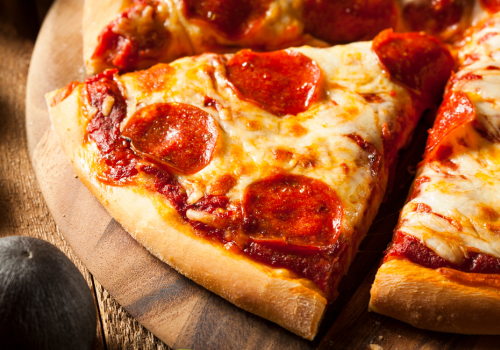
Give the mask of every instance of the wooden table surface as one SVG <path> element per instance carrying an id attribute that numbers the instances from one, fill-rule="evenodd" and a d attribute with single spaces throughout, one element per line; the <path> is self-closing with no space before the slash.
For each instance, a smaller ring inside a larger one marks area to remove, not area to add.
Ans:
<path id="1" fill-rule="evenodd" d="M 32 53 L 40 25 L 52 1 L 48 0 L 0 0 L 0 174 L 0 237 L 15 235 L 25 235 L 43 239 L 55 245 L 67 255 L 81 271 L 95 297 L 99 318 L 94 349 L 171 349 L 130 316 L 91 275 L 74 254 L 60 233 L 47 207 L 39 187 L 28 155 L 25 120 L 26 81 Z"/>

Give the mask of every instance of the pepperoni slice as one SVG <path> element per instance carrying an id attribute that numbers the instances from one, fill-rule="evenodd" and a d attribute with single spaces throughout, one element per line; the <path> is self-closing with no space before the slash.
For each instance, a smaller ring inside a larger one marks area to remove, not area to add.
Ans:
<path id="1" fill-rule="evenodd" d="M 480 0 L 481 5 L 486 9 L 488 13 L 492 14 L 500 11 L 500 0 Z"/>
<path id="2" fill-rule="evenodd" d="M 476 115 L 474 106 L 468 97 L 464 92 L 456 91 L 458 92 L 451 92 L 446 95 L 440 108 L 433 127 L 429 132 L 426 148 L 426 154 L 428 154 L 449 134 L 458 127 L 474 120 Z"/>
<path id="3" fill-rule="evenodd" d="M 321 76 L 321 70 L 313 60 L 303 54 L 292 51 L 278 51 L 267 53 L 258 53 L 248 50 L 243 50 L 234 55 L 227 65 L 227 77 L 239 93 L 241 97 L 278 116 L 290 114 L 294 115 L 306 111 L 313 102 L 318 99 Z"/>
<path id="4" fill-rule="evenodd" d="M 132 71 L 138 69 L 146 68 L 158 62 L 169 42 L 170 36 L 170 32 L 166 29 L 164 24 L 168 14 L 160 11 L 160 2 L 156 0 L 139 0 L 119 15 L 117 19 L 108 24 L 100 34 L 98 40 L 98 44 L 95 51 L 92 56 L 92 59 L 99 59 L 103 61 L 107 64 L 118 68 L 122 71 Z"/>
<path id="5" fill-rule="evenodd" d="M 169 65 L 160 63 L 148 69 L 135 72 L 130 74 L 136 74 L 136 78 L 135 80 L 140 87 L 141 91 L 144 93 L 160 91 L 165 88 L 165 84 L 170 80 L 175 73 L 175 68 Z"/>
<path id="6" fill-rule="evenodd" d="M 150 105 L 139 110 L 132 116 L 122 133 L 123 137 L 130 139 L 134 150 L 152 161 L 158 162 L 181 174 L 192 174 L 199 171 L 209 164 L 216 146 L 218 135 L 218 129 L 212 117 L 204 111 L 194 106 L 180 103 L 159 103 Z"/>
<path id="7" fill-rule="evenodd" d="M 244 224 L 243 231 L 257 242 L 269 241 L 275 244 L 279 241 L 289 244 L 316 246 L 324 246 L 334 243 L 339 234 L 343 211 L 341 202 L 333 190 L 327 185 L 321 181 L 300 175 L 280 174 L 263 179 L 253 183 L 247 187 L 243 201 Z"/>
<path id="8" fill-rule="evenodd" d="M 467 5 L 464 0 L 425 0 L 423 1 L 414 1 L 407 4 L 403 7 L 403 18 L 411 31 L 425 31 L 426 33 L 439 36 L 441 34 L 452 27 L 458 25 L 464 15 Z"/>
<path id="9" fill-rule="evenodd" d="M 381 31 L 388 28 L 396 28 L 398 17 L 397 6 L 395 0 L 339 0 L 335 1 L 327 0 L 306 0 L 304 4 L 303 13 L 303 19 L 305 27 L 305 31 L 316 37 L 326 41 L 332 44 L 337 44 L 346 43 L 363 40 L 371 40 Z"/>
<path id="10" fill-rule="evenodd" d="M 234 40 L 249 34 L 265 16 L 271 2 L 271 0 L 183 0 L 184 6 L 184 14 L 189 20 L 199 21 L 212 27 L 228 38 Z"/>
<path id="11" fill-rule="evenodd" d="M 391 30 L 385 30 L 374 39 L 372 49 L 377 55 L 382 64 L 390 74 L 392 78 L 412 89 L 424 98 L 423 102 L 430 105 L 426 107 L 431 107 L 437 104 L 440 99 L 442 92 L 454 66 L 454 61 L 448 49 L 437 39 L 423 33 L 395 33 Z"/>

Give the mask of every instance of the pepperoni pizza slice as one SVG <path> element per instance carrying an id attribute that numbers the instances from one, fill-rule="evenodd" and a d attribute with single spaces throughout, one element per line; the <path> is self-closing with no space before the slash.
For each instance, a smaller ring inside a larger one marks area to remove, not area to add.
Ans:
<path id="1" fill-rule="evenodd" d="M 180 57 L 209 52 L 223 53 L 234 52 L 239 48 L 249 48 L 259 51 L 277 50 L 292 46 L 309 45 L 319 47 L 373 39 L 380 31 L 389 28 L 402 32 L 423 31 L 450 43 L 456 41 L 471 24 L 471 20 L 483 7 L 493 12 L 498 5 L 498 0 L 482 0 L 476 3 L 472 0 L 337 0 L 123 0 L 86 0 L 83 26 L 84 48 L 84 60 L 89 74 L 99 73 L 107 68 L 117 68 L 123 72 L 147 68 L 159 62 L 169 62 Z"/>
<path id="2" fill-rule="evenodd" d="M 500 334 L 500 78 L 500 13 L 477 25 L 459 52 L 460 71 L 450 79 L 444 99 L 429 137 L 423 162 L 419 166 L 416 179 L 408 201 L 401 213 L 399 223 L 395 230 L 393 241 L 377 274 L 371 292 L 370 309 L 406 322 L 420 328 L 449 332 L 472 334 Z"/>
<path id="3" fill-rule="evenodd" d="M 435 108 L 454 63 L 449 52 L 438 40 L 421 33 L 396 34 L 389 30 L 378 35 L 374 41 L 320 49 L 304 47 L 266 53 L 244 50 L 234 54 L 206 54 L 157 65 L 147 70 L 119 75 L 117 70 L 110 70 L 47 95 L 52 122 L 66 153 L 79 177 L 123 227 L 154 255 L 191 279 L 240 307 L 277 323 L 303 337 L 313 340 L 327 304 L 335 299 L 339 282 L 346 272 L 381 203 L 399 150 L 407 143 L 424 109 Z"/>
<path id="4" fill-rule="evenodd" d="M 223 53 L 234 52 L 239 48 L 249 48 L 259 51 L 283 49 L 292 46 L 308 45 L 324 47 L 330 44 L 341 44 L 362 40 L 371 40 L 383 29 L 396 28 L 398 15 L 396 0 L 345 0 L 339 1 L 319 0 L 136 0 L 86 0 L 83 26 L 84 42 L 84 58 L 89 75 L 98 73 L 107 68 L 118 68 L 121 72 L 147 68 L 159 62 L 169 62 L 180 57 L 209 52 Z"/>

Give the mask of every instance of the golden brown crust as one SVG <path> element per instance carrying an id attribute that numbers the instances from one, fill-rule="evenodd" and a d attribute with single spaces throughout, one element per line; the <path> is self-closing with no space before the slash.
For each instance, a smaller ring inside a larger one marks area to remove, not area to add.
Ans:
<path id="1" fill-rule="evenodd" d="M 462 283 L 439 270 L 426 268 L 407 260 L 393 259 L 383 263 L 378 271 L 371 291 L 370 310 L 395 318 L 419 328 L 436 331 L 469 334 L 500 334 L 500 289 L 493 286 L 479 285 L 471 285 L 467 283 Z"/>
<path id="2" fill-rule="evenodd" d="M 192 228 L 184 222 L 177 212 L 152 193 L 132 186 L 114 187 L 106 185 L 97 180 L 93 174 L 91 166 L 96 155 L 92 151 L 92 147 L 84 147 L 85 119 L 81 113 L 81 105 L 80 101 L 82 84 L 65 99 L 49 109 L 52 122 L 65 152 L 78 176 L 118 222 L 139 242 L 153 254 L 192 280 L 240 307 L 274 322 L 307 339 L 313 340 L 323 315 L 327 302 L 313 283 L 305 279 L 297 278 L 287 271 L 263 266 L 245 257 L 226 250 L 223 246 L 215 244 L 194 235 Z M 51 101 L 57 91 L 47 94 L 47 101 Z"/>

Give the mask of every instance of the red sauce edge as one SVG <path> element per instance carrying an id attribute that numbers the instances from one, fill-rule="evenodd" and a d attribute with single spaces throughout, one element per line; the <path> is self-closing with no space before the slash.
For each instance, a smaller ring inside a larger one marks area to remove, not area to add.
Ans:
<path id="1" fill-rule="evenodd" d="M 412 262 L 431 269 L 448 268 L 463 272 L 493 274 L 500 274 L 500 259 L 495 258 L 488 254 L 469 251 L 468 256 L 461 265 L 454 264 L 442 258 L 429 248 L 420 240 L 410 235 L 405 234 L 401 231 L 396 231 L 391 246 L 386 250 L 385 255 L 384 262 L 396 258 L 405 258 Z"/>

